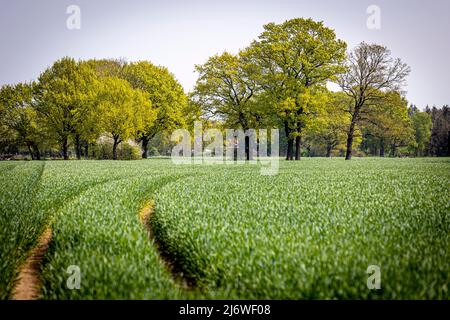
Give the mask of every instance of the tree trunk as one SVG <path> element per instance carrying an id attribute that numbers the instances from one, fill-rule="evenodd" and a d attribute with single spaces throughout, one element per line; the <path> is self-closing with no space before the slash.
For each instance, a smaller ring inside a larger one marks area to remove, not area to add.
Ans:
<path id="1" fill-rule="evenodd" d="M 96 159 L 96 153 L 95 144 L 93 143 L 91 144 L 92 150 L 91 148 L 92 155 L 92 159 Z"/>
<path id="2" fill-rule="evenodd" d="M 385 157 L 385 145 L 384 140 L 381 140 L 380 143 L 380 157 Z"/>
<path id="3" fill-rule="evenodd" d="M 391 153 L 392 157 L 395 157 L 396 155 L 397 146 L 394 144 L 392 144 L 391 147 Z"/>
<path id="4" fill-rule="evenodd" d="M 62 144 L 62 152 L 63 158 L 64 160 L 68 160 L 69 159 L 68 152 L 68 140 L 66 136 L 64 139 L 63 137 Z"/>
<path id="5" fill-rule="evenodd" d="M 326 156 L 327 158 L 331 157 L 331 155 L 332 147 L 330 143 L 327 144 L 326 152 Z"/>
<path id="6" fill-rule="evenodd" d="M 285 128 L 285 133 L 288 140 L 288 143 L 286 156 L 286 160 L 293 160 L 293 142 L 294 142 L 292 137 L 290 137 L 290 132 L 289 127 L 287 122 L 285 120 L 284 124 Z"/>
<path id="7" fill-rule="evenodd" d="M 295 152 L 295 160 L 300 160 L 301 158 L 301 152 L 302 134 L 302 123 L 303 122 L 299 121 L 297 123 L 296 133 L 297 133 L 295 140 L 296 149 Z M 303 110 L 302 108 L 301 110 Z"/>
<path id="8" fill-rule="evenodd" d="M 289 160 L 293 160 L 294 139 L 293 138 L 289 138 L 288 143 L 287 154 L 287 158 L 285 159 Z"/>
<path id="9" fill-rule="evenodd" d="M 27 147 L 30 154 L 32 160 L 35 160 L 33 151 L 31 147 L 31 143 L 27 143 Z"/>
<path id="10" fill-rule="evenodd" d="M 89 147 L 89 143 L 86 141 L 84 145 L 84 156 L 85 160 L 88 160 L 89 156 L 88 155 Z"/>
<path id="11" fill-rule="evenodd" d="M 117 147 L 119 143 L 120 143 L 119 138 L 118 136 L 114 136 L 113 139 L 114 139 L 113 146 L 113 160 L 117 160 Z"/>
<path id="12" fill-rule="evenodd" d="M 148 146 L 149 140 L 147 136 L 144 136 L 142 139 L 142 150 L 143 148 L 142 158 L 146 159 L 147 157 L 148 150 Z"/>
<path id="13" fill-rule="evenodd" d="M 81 155 L 82 151 L 81 144 L 80 135 L 76 134 L 75 137 L 75 146 L 76 156 L 77 160 L 81 160 Z"/>
<path id="14" fill-rule="evenodd" d="M 250 145 L 249 147 L 250 142 L 250 138 L 247 134 L 245 137 L 245 152 L 246 160 L 249 161 L 250 159 Z"/>
<path id="15" fill-rule="evenodd" d="M 351 120 L 350 126 L 348 131 L 347 134 L 346 153 L 345 160 L 351 160 L 352 154 L 353 143 L 355 127 L 357 122 L 359 118 L 359 113 L 362 106 L 362 102 L 358 103 L 360 104 L 355 105 Z"/>
<path id="16" fill-rule="evenodd" d="M 39 147 L 35 144 L 33 144 L 33 147 L 36 160 L 41 160 L 40 152 Z"/>
<path id="17" fill-rule="evenodd" d="M 350 160 L 352 156 L 352 148 L 354 135 L 354 131 L 356 122 L 352 118 L 352 121 L 350 125 L 349 130 L 347 134 L 346 153 L 345 160 Z"/>
<path id="18" fill-rule="evenodd" d="M 300 136 L 296 136 L 295 142 L 296 146 L 295 156 L 295 160 L 300 160 L 301 158 L 301 143 L 302 137 Z"/>

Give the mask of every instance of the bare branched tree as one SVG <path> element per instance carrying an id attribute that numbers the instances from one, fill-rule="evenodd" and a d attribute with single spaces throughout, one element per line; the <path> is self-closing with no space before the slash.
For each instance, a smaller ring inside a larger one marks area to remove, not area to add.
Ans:
<path id="1" fill-rule="evenodd" d="M 405 84 L 405 80 L 410 72 L 410 68 L 399 59 L 395 59 L 391 57 L 391 52 L 384 46 L 373 44 L 368 44 L 363 42 L 356 47 L 348 56 L 347 61 L 347 72 L 341 75 L 339 79 L 339 84 L 344 92 L 351 98 L 352 102 L 349 106 L 348 111 L 351 115 L 351 121 L 347 133 L 346 156 L 346 160 L 350 160 L 352 155 L 352 147 L 355 127 L 367 111 L 369 106 L 380 102 L 384 92 L 391 91 L 400 91 Z"/>

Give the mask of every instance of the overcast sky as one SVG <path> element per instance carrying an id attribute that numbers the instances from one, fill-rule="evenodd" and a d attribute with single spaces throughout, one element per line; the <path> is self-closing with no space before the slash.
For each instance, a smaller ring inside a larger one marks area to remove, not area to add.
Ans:
<path id="1" fill-rule="evenodd" d="M 412 72 L 408 79 L 407 99 L 422 108 L 426 105 L 437 105 L 450 104 L 450 0 L 413 1 L 401 0 L 349 0 L 335 1 L 321 0 L 233 1 L 199 0 L 195 1 L 111 0 L 68 0 L 0 0 L 0 84 L 11 83 L 36 79 L 40 72 L 64 55 L 79 59 L 124 57 L 127 61 L 149 60 L 156 64 L 167 66 L 188 92 L 197 80 L 193 65 L 203 63 L 210 56 L 225 50 L 236 52 L 250 43 L 262 30 L 262 25 L 271 22 L 279 22 L 296 17 L 308 17 L 324 21 L 325 25 L 335 30 L 339 38 L 345 40 L 350 48 L 362 41 L 384 44 L 391 50 L 394 57 L 399 57 L 411 66 Z M 70 15 L 66 12 L 68 5 L 78 5 L 81 11 L 81 29 L 68 29 L 66 22 Z M 369 29 L 366 22 L 369 16 L 367 9 L 369 5 L 377 5 L 380 9 L 380 29 Z"/>

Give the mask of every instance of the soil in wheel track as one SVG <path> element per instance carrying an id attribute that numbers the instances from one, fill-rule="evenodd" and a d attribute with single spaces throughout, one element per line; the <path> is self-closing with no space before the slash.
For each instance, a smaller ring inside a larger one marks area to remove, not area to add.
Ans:
<path id="1" fill-rule="evenodd" d="M 17 282 L 14 288 L 12 295 L 12 300 L 34 300 L 39 298 L 42 284 L 40 277 L 40 270 L 42 262 L 46 252 L 47 252 L 52 235 L 51 229 L 47 228 L 40 237 L 37 246 L 32 251 L 20 269 Z"/>

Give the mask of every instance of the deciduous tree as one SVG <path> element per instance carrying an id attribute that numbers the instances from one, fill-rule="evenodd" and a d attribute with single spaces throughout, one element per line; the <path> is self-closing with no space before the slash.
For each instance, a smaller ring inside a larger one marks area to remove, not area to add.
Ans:
<path id="1" fill-rule="evenodd" d="M 349 109 L 351 116 L 351 121 L 347 133 L 346 160 L 350 160 L 352 155 L 353 140 L 356 127 L 370 107 L 380 102 L 383 97 L 384 92 L 391 91 L 399 91 L 404 84 L 406 76 L 410 73 L 410 68 L 399 59 L 393 59 L 389 50 L 384 46 L 373 44 L 368 44 L 363 42 L 356 47 L 348 56 L 346 65 L 348 70 L 340 75 L 339 82 L 342 89 L 348 96 L 352 98 L 353 102 Z"/>
<path id="2" fill-rule="evenodd" d="M 117 160 L 117 148 L 120 143 L 130 138 L 136 138 L 136 133 L 142 131 L 150 123 L 156 119 L 156 112 L 152 108 L 148 93 L 138 89 L 133 89 L 129 83 L 125 80 L 113 77 L 106 77 L 101 80 L 101 87 L 98 98 L 98 111 L 100 115 L 100 120 L 102 131 L 109 133 L 113 141 L 113 159 Z"/>
<path id="3" fill-rule="evenodd" d="M 238 55 L 234 55 L 227 52 L 210 57 L 205 64 L 195 66 L 199 76 L 192 97 L 194 101 L 200 105 L 203 115 L 208 119 L 221 120 L 225 126 L 230 128 L 241 129 L 245 132 L 250 129 L 259 128 L 263 121 L 263 115 L 262 104 L 258 102 L 256 98 L 258 93 L 257 77 L 259 76 L 256 71 L 254 65 L 248 62 L 251 58 L 246 51 L 241 51 Z M 250 160 L 249 143 L 249 136 L 246 134 L 245 141 L 246 160 Z"/>
<path id="4" fill-rule="evenodd" d="M 369 134 L 373 136 L 378 143 L 381 157 L 385 157 L 385 150 L 389 145 L 391 156 L 395 156 L 398 148 L 408 146 L 414 141 L 414 134 L 411 120 L 408 115 L 407 100 L 398 92 L 379 93 L 379 101 L 367 107 L 361 119 L 362 125 L 367 129 Z"/>
<path id="5" fill-rule="evenodd" d="M 182 87 L 172 74 L 164 67 L 156 66 L 146 61 L 139 61 L 141 62 L 129 63 L 124 66 L 122 77 L 128 81 L 132 87 L 146 92 L 151 103 L 146 105 L 152 109 L 150 113 L 153 114 L 154 109 L 156 112 L 156 118 L 151 121 L 146 119 L 144 127 L 139 130 L 137 137 L 138 141 L 142 142 L 143 153 L 141 157 L 146 158 L 149 141 L 159 132 L 169 132 L 185 125 L 185 115 L 188 103 L 187 97 L 184 92 Z"/>
<path id="6" fill-rule="evenodd" d="M 345 58 L 346 43 L 337 39 L 334 31 L 324 26 L 322 22 L 317 22 L 310 19 L 298 18 L 286 21 L 280 24 L 270 23 L 264 26 L 264 32 L 260 35 L 258 40 L 253 42 L 249 50 L 256 64 L 259 68 L 261 86 L 270 97 L 274 111 L 282 119 L 288 142 L 287 159 L 293 160 L 294 138 L 296 143 L 295 159 L 300 159 L 301 138 L 307 121 L 312 121 L 320 110 L 315 109 L 321 104 L 311 103 L 315 97 L 321 97 L 317 94 L 317 87 L 324 87 L 327 82 L 343 71 L 342 63 Z"/>
<path id="7" fill-rule="evenodd" d="M 410 107 L 409 112 L 410 116 L 414 133 L 414 142 L 411 146 L 412 151 L 415 156 L 423 156 L 427 155 L 427 151 L 429 146 L 431 133 L 432 124 L 432 120 L 430 115 L 426 112 L 422 112 L 416 108 Z"/>
<path id="8" fill-rule="evenodd" d="M 311 140 L 313 143 L 325 148 L 326 152 L 326 157 L 330 157 L 333 151 L 337 148 L 342 148 L 345 144 L 346 132 L 350 119 L 347 109 L 350 102 L 348 97 L 343 92 L 329 92 L 328 95 L 325 110 L 316 121 L 316 129 L 311 132 L 308 136 L 308 140 Z"/>
<path id="9" fill-rule="evenodd" d="M 40 75 L 38 81 L 34 87 L 33 104 L 35 108 L 38 112 L 48 131 L 59 142 L 64 159 L 68 160 L 68 149 L 70 136 L 76 143 L 77 157 L 80 158 L 80 138 L 85 131 L 86 127 L 85 122 L 89 120 L 90 113 L 89 109 L 94 107 L 97 97 L 99 85 L 95 72 L 89 66 L 84 63 L 78 62 L 71 58 L 66 57 L 57 61 Z"/>
<path id="10" fill-rule="evenodd" d="M 0 90 L 0 123 L 6 128 L 10 130 L 10 134 L 14 134 L 19 144 L 27 147 L 32 159 L 40 160 L 40 151 L 39 147 L 43 139 L 42 125 L 41 127 L 37 119 L 36 111 L 31 107 L 32 95 L 32 85 L 20 83 L 13 86 L 11 85 L 4 85 Z"/>

